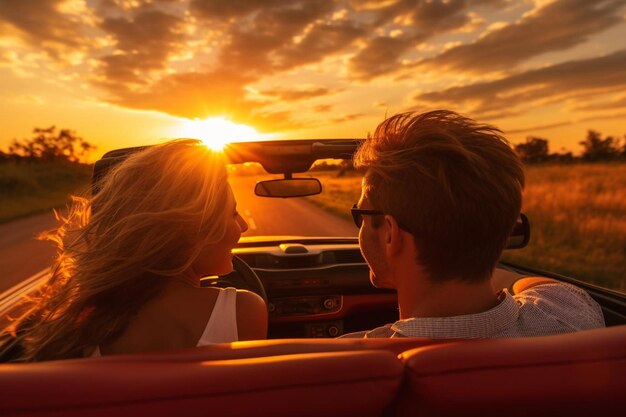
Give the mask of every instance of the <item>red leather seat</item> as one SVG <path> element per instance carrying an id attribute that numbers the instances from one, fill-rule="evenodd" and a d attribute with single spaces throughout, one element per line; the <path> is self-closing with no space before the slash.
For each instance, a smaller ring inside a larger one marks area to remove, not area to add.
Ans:
<path id="1" fill-rule="evenodd" d="M 422 347 L 405 352 L 400 357 L 406 364 L 407 377 L 398 398 L 396 411 L 399 416 L 523 416 L 530 417 L 626 415 L 626 325 L 555 336 L 513 339 L 463 341 Z"/>
<path id="2" fill-rule="evenodd" d="M 230 416 L 266 415 L 271 416 L 338 416 L 342 415 L 379 416 L 394 400 L 403 375 L 403 366 L 395 354 L 383 351 L 349 351 L 276 356 L 245 359 L 206 361 L 177 360 L 177 354 L 170 359 L 133 361 L 111 358 L 58 361 L 29 364 L 3 365 L 0 369 L 0 384 L 3 388 L 0 403 L 0 415 L 5 416 L 205 416 L 209 415 Z"/>
<path id="3" fill-rule="evenodd" d="M 294 339 L 238 342 L 177 351 L 0 366 L 0 416 L 110 416 L 212 415 L 227 416 L 269 415 L 276 416 L 357 415 L 361 416 L 402 415 L 438 416 L 453 415 L 526 415 L 530 416 L 581 415 L 623 415 L 622 399 L 626 386 L 626 326 L 549 337 L 474 341 L 414 339 Z"/>
<path id="4" fill-rule="evenodd" d="M 407 350 L 436 343 L 442 343 L 441 340 L 422 338 L 368 339 L 325 339 L 280 339 L 260 340 L 215 344 L 206 346 L 170 351 L 144 353 L 140 355 L 126 355 L 106 356 L 95 360 L 108 360 L 117 362 L 126 360 L 131 362 L 160 360 L 175 361 L 198 361 L 236 359 L 307 353 L 336 352 L 362 350 L 382 350 L 391 352 L 397 355 Z"/>

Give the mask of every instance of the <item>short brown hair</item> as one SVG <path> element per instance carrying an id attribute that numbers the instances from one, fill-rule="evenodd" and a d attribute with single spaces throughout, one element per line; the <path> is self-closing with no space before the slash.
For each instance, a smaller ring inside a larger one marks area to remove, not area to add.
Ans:
<path id="1" fill-rule="evenodd" d="M 522 163 L 498 128 L 480 123 L 451 111 L 438 110 L 420 114 L 409 112 L 390 117 L 378 126 L 373 136 L 368 138 L 355 154 L 354 162 L 356 169 L 366 169 L 366 195 L 374 208 L 392 216 L 408 231 L 413 234 L 418 252 L 417 261 L 425 268 L 431 279 L 443 280 L 458 279 L 475 282 L 489 278 L 503 250 L 521 209 L 524 174 Z"/>

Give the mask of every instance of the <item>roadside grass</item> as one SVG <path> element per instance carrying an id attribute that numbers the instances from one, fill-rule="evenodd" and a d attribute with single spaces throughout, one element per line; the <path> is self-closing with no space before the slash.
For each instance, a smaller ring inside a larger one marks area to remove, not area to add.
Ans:
<path id="1" fill-rule="evenodd" d="M 70 194 L 84 194 L 90 185 L 92 166 L 88 165 L 53 162 L 18 162 L 11 161 L 0 163 L 0 223 L 57 208 L 62 207 L 68 203 Z"/>
<path id="2" fill-rule="evenodd" d="M 527 169 L 527 184 L 524 196 L 523 210 L 529 217 L 531 224 L 531 241 L 527 248 L 505 252 L 503 260 L 563 274 L 602 286 L 626 292 L 626 164 L 606 164 L 593 164 L 532 166 Z"/>
<path id="3" fill-rule="evenodd" d="M 312 176 L 318 178 L 322 184 L 322 193 L 316 196 L 306 197 L 307 200 L 346 220 L 353 222 L 350 210 L 354 203 L 357 203 L 360 197 L 362 176 L 353 171 L 347 172 L 344 176 L 338 177 L 337 175 L 338 171 L 327 171 L 325 172 L 315 172 Z"/>
<path id="4" fill-rule="evenodd" d="M 555 272 L 626 293 L 626 164 L 605 164 L 542 165 L 528 166 L 526 170 L 526 188 L 524 192 L 523 210 L 529 217 L 531 224 L 531 241 L 525 249 L 505 251 L 502 260 L 534 268 Z M 359 198 L 361 177 L 354 173 L 349 173 L 342 177 L 336 177 L 336 171 L 316 173 L 325 188 L 320 196 L 309 197 L 310 201 L 346 219 L 351 220 L 349 209 Z"/>

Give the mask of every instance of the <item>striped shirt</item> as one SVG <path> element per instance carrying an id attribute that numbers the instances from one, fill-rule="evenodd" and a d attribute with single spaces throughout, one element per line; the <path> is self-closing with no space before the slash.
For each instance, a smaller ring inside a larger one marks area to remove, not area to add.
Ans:
<path id="1" fill-rule="evenodd" d="M 495 307 L 482 313 L 448 317 L 409 318 L 368 331 L 347 334 L 341 337 L 358 338 L 418 337 L 435 338 L 504 338 L 540 336 L 572 332 L 605 326 L 601 308 L 584 290 L 566 283 L 546 283 L 534 286 L 514 296 L 503 289 L 504 299 Z"/>

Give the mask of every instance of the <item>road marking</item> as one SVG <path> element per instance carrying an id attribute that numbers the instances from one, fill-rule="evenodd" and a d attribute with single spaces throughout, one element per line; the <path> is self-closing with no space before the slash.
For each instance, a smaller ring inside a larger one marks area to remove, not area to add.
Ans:
<path id="1" fill-rule="evenodd" d="M 43 269 L 45 270 L 40 271 L 0 294 L 0 317 L 5 315 L 19 300 L 36 288 L 44 284 L 44 282 L 49 278 L 50 268 Z"/>

